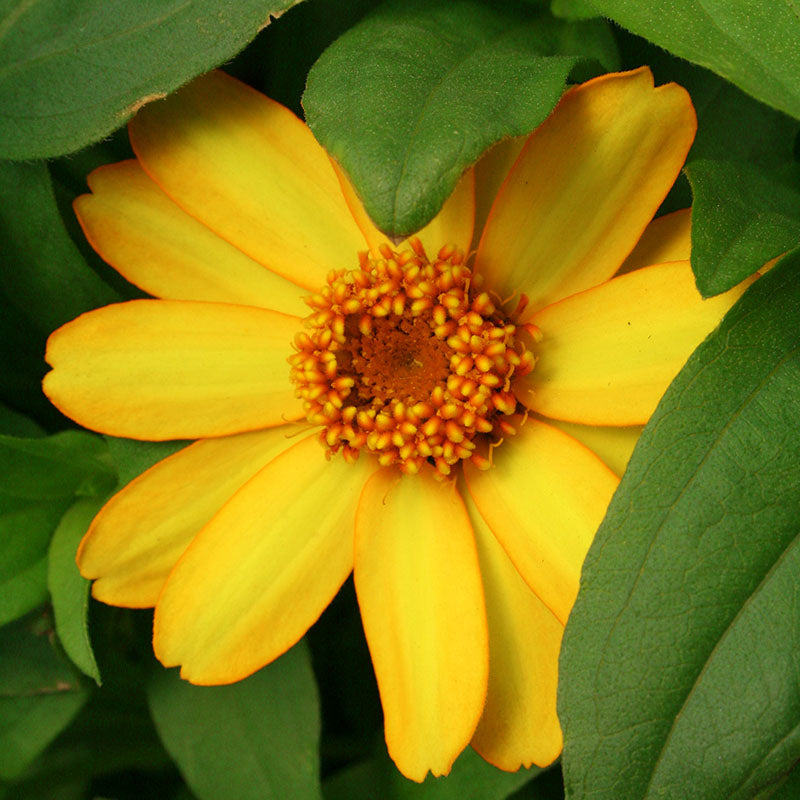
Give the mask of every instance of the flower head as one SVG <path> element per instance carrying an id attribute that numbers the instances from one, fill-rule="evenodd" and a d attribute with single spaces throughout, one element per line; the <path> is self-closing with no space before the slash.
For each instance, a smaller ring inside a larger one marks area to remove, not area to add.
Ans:
<path id="1" fill-rule="evenodd" d="M 137 114 L 129 129 L 137 159 L 96 169 L 75 208 L 90 243 L 120 273 L 158 299 L 132 301 L 89 312 L 52 334 L 44 391 L 63 412 L 95 431 L 139 439 L 198 439 L 131 482 L 103 507 L 80 546 L 78 561 L 98 600 L 122 606 L 155 607 L 154 648 L 160 660 L 197 684 L 220 684 L 243 678 L 283 653 L 312 625 L 352 571 L 383 706 L 387 746 L 398 767 L 414 780 L 446 772 L 467 743 L 501 769 L 552 762 L 562 749 L 555 699 L 560 636 L 577 593 L 581 564 L 637 436 L 672 377 L 743 289 L 702 302 L 688 266 L 688 213 L 649 223 L 678 173 L 693 138 L 696 119 L 687 93 L 673 84 L 655 88 L 648 69 L 597 78 L 568 91 L 550 117 L 528 138 L 497 194 L 472 254 L 474 220 L 490 185 L 497 186 L 502 147 L 466 173 L 439 215 L 415 237 L 396 246 L 372 225 L 346 178 L 292 113 L 222 73 L 212 73 Z"/>

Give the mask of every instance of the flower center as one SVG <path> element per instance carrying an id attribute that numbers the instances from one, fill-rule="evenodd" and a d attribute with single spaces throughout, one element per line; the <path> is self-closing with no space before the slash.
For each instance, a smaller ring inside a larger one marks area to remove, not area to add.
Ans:
<path id="1" fill-rule="evenodd" d="M 361 253 L 359 269 L 331 271 L 321 292 L 305 299 L 314 312 L 305 321 L 307 330 L 295 336 L 295 353 L 289 358 L 292 379 L 310 422 L 324 426 L 320 437 L 330 455 L 339 452 L 353 461 L 363 448 L 373 452 L 383 466 L 396 465 L 406 473 L 417 473 L 427 459 L 442 477 L 450 474 L 452 467 L 465 458 L 481 468 L 488 468 L 490 449 L 515 432 L 507 417 L 516 412 L 517 402 L 510 387 L 512 377 L 527 374 L 534 366 L 534 357 L 517 335 L 517 327 L 481 286 L 481 280 L 464 263 L 464 254 L 452 246 L 443 246 L 434 260 L 429 259 L 419 239 L 413 238 L 409 249 L 397 253 L 385 245 L 378 260 Z"/>

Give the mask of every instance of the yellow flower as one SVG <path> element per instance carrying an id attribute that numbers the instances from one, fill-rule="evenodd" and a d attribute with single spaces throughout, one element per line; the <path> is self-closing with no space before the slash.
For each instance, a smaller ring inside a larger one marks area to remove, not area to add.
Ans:
<path id="1" fill-rule="evenodd" d="M 127 607 L 155 607 L 154 648 L 159 659 L 196 684 L 220 684 L 242 679 L 288 650 L 318 618 L 351 571 L 383 704 L 387 747 L 402 773 L 415 780 L 446 773 L 466 744 L 503 770 L 553 761 L 562 745 L 555 704 L 558 646 L 578 588 L 581 563 L 640 430 L 683 362 L 743 290 L 702 302 L 689 269 L 689 213 L 681 212 L 648 225 L 683 164 L 697 125 L 690 98 L 674 83 L 657 88 L 648 69 L 598 78 L 568 91 L 550 117 L 530 136 L 494 200 L 472 259 L 473 226 L 488 206 L 486 186 L 498 186 L 499 149 L 466 174 L 438 216 L 414 239 L 396 248 L 371 224 L 353 190 L 303 124 L 286 109 L 218 71 L 141 110 L 129 128 L 137 159 L 99 168 L 88 177 L 92 194 L 77 198 L 76 210 L 90 243 L 119 273 L 155 297 L 93 310 L 55 332 L 48 343 L 45 391 L 54 404 L 80 424 L 111 435 L 147 440 L 198 439 L 144 473 L 107 502 L 84 539 L 77 558 L 99 601 Z"/>

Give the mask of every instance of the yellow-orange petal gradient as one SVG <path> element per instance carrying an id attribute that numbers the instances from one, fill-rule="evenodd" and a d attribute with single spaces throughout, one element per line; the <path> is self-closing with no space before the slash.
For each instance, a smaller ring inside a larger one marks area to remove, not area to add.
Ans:
<path id="1" fill-rule="evenodd" d="M 565 624 L 577 594 L 581 567 L 586 553 L 618 483 L 618 478 L 595 454 L 567 434 L 531 417 L 523 424 L 517 419 L 519 430 L 512 440 L 494 450 L 494 467 L 483 472 L 466 463 L 464 473 L 468 489 L 479 511 L 525 581 L 561 623 Z"/>
<path id="2" fill-rule="evenodd" d="M 474 505 L 469 493 L 465 491 L 464 497 L 476 539 L 483 583 L 489 632 L 490 668 L 486 702 L 481 719 L 471 742 L 473 748 L 488 762 L 509 772 L 534 764 L 545 766 L 553 762 L 562 750 L 562 735 L 556 711 L 556 696 L 558 673 L 558 657 L 564 627 L 523 580 Z"/>
<path id="3" fill-rule="evenodd" d="M 305 124 L 284 107 L 218 70 L 196 79 L 165 100 L 148 104 L 131 121 L 129 130 L 132 146 L 145 171 L 180 207 L 256 261 L 314 292 L 324 283 L 327 272 L 333 268 L 349 268 L 365 243 L 343 198 L 328 157 Z"/>
<path id="4" fill-rule="evenodd" d="M 478 250 L 475 269 L 486 277 L 488 286 L 505 298 L 521 293 L 529 295 L 531 312 L 606 280 L 615 273 L 638 240 L 679 173 L 695 133 L 696 119 L 688 92 L 673 83 L 654 88 L 652 75 L 647 67 L 630 72 L 605 75 L 568 90 L 547 120 L 532 134 L 499 193 L 491 211 Z"/>
<path id="5" fill-rule="evenodd" d="M 689 261 L 650 266 L 621 276 L 541 310 L 531 320 L 542 332 L 542 339 L 536 346 L 537 361 L 534 371 L 514 382 L 514 390 L 518 398 L 529 408 L 545 416 L 592 425 L 637 425 L 646 423 L 669 384 L 694 350 L 713 329 L 754 278 L 749 279 L 726 293 L 704 300 L 697 290 Z"/>
<path id="6" fill-rule="evenodd" d="M 253 260 L 180 209 L 146 175 L 137 161 L 130 160 L 98 168 L 89 175 L 88 184 L 93 193 L 77 197 L 74 207 L 84 232 L 94 249 L 126 279 L 156 297 L 252 305 L 305 316 L 309 309 L 302 301 L 303 289 Z"/>
<path id="7" fill-rule="evenodd" d="M 476 548 L 468 515 L 453 483 L 436 481 L 428 470 L 416 476 L 399 476 L 395 470 L 380 470 L 366 484 L 357 510 L 354 577 L 362 619 L 383 703 L 387 749 L 401 772 L 413 780 L 422 781 L 429 770 L 435 775 L 447 774 L 457 756 L 469 742 L 481 713 L 487 685 L 488 651 L 486 621 Z"/>
<path id="8" fill-rule="evenodd" d="M 497 143 L 481 156 L 474 166 L 475 180 L 475 216 L 474 249 L 476 249 L 486 224 L 489 213 L 500 188 L 509 173 L 520 153 L 528 137 L 521 136 L 503 140 Z"/>
<path id="9" fill-rule="evenodd" d="M 625 470 L 644 426 L 606 426 L 584 425 L 548 418 L 546 422 L 570 435 L 594 452 L 617 476 L 621 477 Z"/>
<path id="10" fill-rule="evenodd" d="M 651 221 L 643 233 L 636 246 L 620 268 L 619 273 L 629 272 L 643 267 L 661 263 L 690 260 L 691 250 L 691 209 L 686 208 L 667 214 Z"/>
<path id="11" fill-rule="evenodd" d="M 469 252 L 473 231 L 475 212 L 475 182 L 473 170 L 469 169 L 462 177 L 440 211 L 425 227 L 415 234 L 422 242 L 429 256 L 433 258 L 444 244 L 453 244 L 460 248 L 464 254 Z M 339 180 L 344 198 L 366 241 L 374 258 L 381 258 L 380 247 L 385 244 L 395 250 L 395 244 L 376 227 L 365 211 L 363 205 L 343 169 L 332 161 Z"/>
<path id="12" fill-rule="evenodd" d="M 154 628 L 154 650 L 165 666 L 181 665 L 181 676 L 195 684 L 223 684 L 242 679 L 279 656 L 299 640 L 329 604 L 351 571 L 353 560 L 353 521 L 362 485 L 376 467 L 373 460 L 361 458 L 353 465 L 340 458 L 327 461 L 316 434 L 309 435 L 283 452 L 240 488 L 194 539 L 169 576 L 157 603 Z"/>
<path id="13" fill-rule="evenodd" d="M 291 438 L 304 428 L 295 424 L 276 428 L 215 439 L 200 440 L 159 462 L 136 478 L 108 501 L 94 520 L 79 549 L 78 562 L 83 577 L 94 579 L 92 591 L 94 598 L 110 604 L 127 607 L 153 607 L 168 575 L 195 535 L 248 480 L 281 452 L 293 443 Z"/>
<path id="14" fill-rule="evenodd" d="M 185 301 L 139 300 L 104 307 L 87 313 L 56 330 L 48 340 L 46 359 L 53 369 L 45 377 L 43 387 L 49 399 L 66 415 L 88 428 L 116 436 L 152 440 L 206 438 L 274 426 L 303 416 L 301 404 L 295 397 L 286 361 L 289 344 L 302 324 L 298 318 L 259 308 Z"/>

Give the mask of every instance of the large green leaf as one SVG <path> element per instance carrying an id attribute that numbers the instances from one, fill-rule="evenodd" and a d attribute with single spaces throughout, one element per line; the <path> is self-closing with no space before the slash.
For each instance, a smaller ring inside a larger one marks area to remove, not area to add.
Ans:
<path id="1" fill-rule="evenodd" d="M 55 649 L 47 625 L 47 620 L 28 617 L 0 629 L 0 780 L 12 779 L 21 774 L 30 763 L 71 720 L 80 709 L 88 696 L 77 675 Z"/>
<path id="2" fill-rule="evenodd" d="M 439 210 L 465 169 L 496 141 L 529 132 L 546 117 L 564 90 L 566 79 L 575 66 L 591 61 L 613 69 L 618 61 L 609 29 L 599 20 L 572 23 L 556 19 L 537 9 L 506 2 L 484 4 L 469 0 L 408 0 L 391 2 L 377 9 L 328 48 L 310 71 L 303 103 L 307 120 L 316 137 L 346 170 L 376 225 L 390 235 L 405 236 L 423 227 Z"/>
<path id="3" fill-rule="evenodd" d="M 585 563 L 580 594 L 567 626 L 562 650 L 559 711 L 565 733 L 564 772 L 570 799 L 676 798 L 743 800 L 779 781 L 800 758 L 800 688 L 797 639 L 800 622 L 800 474 L 800 250 L 754 284 L 713 335 L 702 344 L 673 383 L 646 428 Z"/>
<path id="4" fill-rule="evenodd" d="M 14 159 L 46 158 L 70 152 L 96 141 L 120 126 L 144 103 L 170 93 L 191 78 L 226 61 L 242 49 L 273 16 L 281 13 L 299 0 L 242 0 L 234 5 L 224 0 L 74 0 L 66 3 L 61 0 L 0 0 L 0 157 Z"/>
<path id="5" fill-rule="evenodd" d="M 438 778 L 428 775 L 423 783 L 419 784 L 404 778 L 392 763 L 386 754 L 357 764 L 339 772 L 326 781 L 323 788 L 325 800 L 348 800 L 352 798 L 379 797 L 383 800 L 504 800 L 540 772 L 538 768 L 522 769 L 515 773 L 504 772 L 488 764 L 470 748 L 467 748 L 454 763 L 451 773 L 447 776 Z"/>
<path id="6" fill-rule="evenodd" d="M 148 699 L 155 724 L 164 743 L 198 800 L 284 800 L 316 800 L 321 797 L 317 751 L 320 729 L 318 699 L 307 649 L 301 642 L 274 662 L 245 680 L 228 686 L 198 687 L 181 680 L 177 671 L 157 671 L 148 687 Z"/>
<path id="7" fill-rule="evenodd" d="M 624 27 L 681 57 L 712 70 L 763 102 L 800 118 L 800 14 L 794 0 L 783 2 L 761 2 L 757 0 L 671 0 L 667 3 L 650 3 L 639 0 L 591 0 L 592 6 Z"/>

